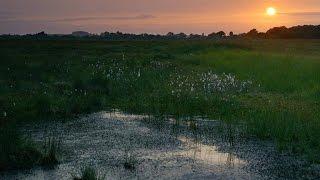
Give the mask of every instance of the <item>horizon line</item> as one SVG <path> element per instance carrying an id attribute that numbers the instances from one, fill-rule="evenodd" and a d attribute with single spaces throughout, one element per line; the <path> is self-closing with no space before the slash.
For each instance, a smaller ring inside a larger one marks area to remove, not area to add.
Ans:
<path id="1" fill-rule="evenodd" d="M 140 35 L 146 34 L 151 35 L 168 35 L 166 34 L 171 33 L 178 34 L 183 33 L 187 35 L 203 35 L 201 34 L 207 35 L 212 34 L 210 33 L 187 33 L 176 31 L 169 31 L 166 33 L 153 33 L 141 32 L 137 33 L 121 31 L 103 31 L 99 33 L 93 33 L 89 31 L 83 30 L 76 30 L 72 31 L 69 33 L 47 33 L 44 31 L 40 30 L 40 31 L 32 33 L 26 33 L 22 34 L 16 33 L 10 34 L 12 33 L 4 33 L 0 34 L 0 36 L 7 35 L 35 35 L 40 33 L 44 33 L 48 35 L 72 35 L 72 33 L 78 32 L 82 32 L 89 33 L 89 35 L 100 35 L 103 33 L 109 32 L 110 33 L 115 33 L 119 32 L 123 34 Z M 320 26 L 320 24 L 305 24 L 303 25 L 296 25 L 288 27 L 286 26 L 276 26 L 269 28 L 265 32 L 261 31 L 260 30 L 259 32 L 257 28 L 252 28 L 246 32 L 236 33 L 234 34 L 239 34 L 237 35 L 243 34 L 255 29 L 260 33 L 265 33 L 269 30 L 274 28 L 285 27 L 289 29 L 289 28 L 305 26 Z M 222 30 L 218 30 L 220 31 L 213 31 L 212 33 L 217 33 L 221 31 L 228 33 L 235 32 L 231 30 L 227 32 Z"/>

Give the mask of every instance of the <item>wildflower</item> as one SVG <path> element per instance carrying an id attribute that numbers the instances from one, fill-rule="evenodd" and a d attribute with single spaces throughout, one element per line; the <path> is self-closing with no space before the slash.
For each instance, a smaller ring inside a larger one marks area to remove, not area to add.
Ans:
<path id="1" fill-rule="evenodd" d="M 140 72 L 140 68 L 138 72 L 138 77 L 142 76 L 141 75 Z"/>

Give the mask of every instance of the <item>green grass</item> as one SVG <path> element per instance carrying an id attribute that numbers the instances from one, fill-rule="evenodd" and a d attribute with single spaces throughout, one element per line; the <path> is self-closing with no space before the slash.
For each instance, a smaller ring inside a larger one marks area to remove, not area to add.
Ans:
<path id="1" fill-rule="evenodd" d="M 247 126 L 246 131 L 249 136 L 274 140 L 280 150 L 305 155 L 311 162 L 319 162 L 320 139 L 320 77 L 319 73 L 320 65 L 320 40 L 268 40 L 196 41 L 117 42 L 89 41 L 37 41 L 1 40 L 0 45 L 0 94 L 0 106 L 1 114 L 6 113 L 5 117 L 1 115 L 1 121 L 22 123 L 26 121 L 72 118 L 78 115 L 97 111 L 117 108 L 128 112 L 158 115 L 173 115 L 181 117 L 200 115 L 232 122 L 245 122 Z M 7 146 L 2 140 L 3 146 Z"/>
<path id="2" fill-rule="evenodd" d="M 29 168 L 37 164 L 42 155 L 40 151 L 37 149 L 35 144 L 28 140 L 21 137 L 16 130 L 16 129 L 17 128 L 12 125 L 3 125 L 0 129 L 0 140 L 1 144 L 0 149 L 0 171 L 5 170 L 27 168 Z"/>

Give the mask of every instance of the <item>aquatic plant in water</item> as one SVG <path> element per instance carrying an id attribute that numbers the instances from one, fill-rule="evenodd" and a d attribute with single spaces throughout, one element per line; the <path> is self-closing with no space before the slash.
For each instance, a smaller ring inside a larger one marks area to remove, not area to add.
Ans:
<path id="1" fill-rule="evenodd" d="M 76 180 L 104 180 L 105 178 L 104 176 L 100 176 L 97 171 L 93 168 L 88 166 L 88 167 L 83 168 L 81 172 L 81 176 L 79 177 L 73 175 L 73 179 Z"/>
<path id="2" fill-rule="evenodd" d="M 58 141 L 57 141 L 53 138 L 49 138 L 49 139 L 45 141 L 44 147 L 44 151 L 42 157 L 40 161 L 40 164 L 43 166 L 48 166 L 50 167 L 55 165 L 59 163 L 58 159 L 59 145 Z"/>

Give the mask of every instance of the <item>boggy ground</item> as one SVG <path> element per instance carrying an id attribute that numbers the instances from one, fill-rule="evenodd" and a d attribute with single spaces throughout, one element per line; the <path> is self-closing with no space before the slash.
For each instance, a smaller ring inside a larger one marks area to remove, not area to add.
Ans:
<path id="1" fill-rule="evenodd" d="M 234 124 L 245 124 L 245 136 L 254 137 L 263 140 L 270 140 L 276 145 L 278 152 L 288 152 L 295 156 L 302 156 L 311 163 L 320 163 L 320 85 L 319 71 L 320 67 L 320 40 L 253 40 L 247 39 L 219 41 L 140 41 L 122 42 L 88 41 L 71 41 L 9 40 L 1 39 L 0 44 L 0 148 L 0 170 L 23 168 L 31 168 L 35 165 L 42 164 L 43 159 L 50 164 L 50 157 L 36 149 L 36 145 L 24 138 L 24 134 L 17 131 L 15 126 L 34 121 L 46 121 L 50 124 L 55 119 L 71 119 L 79 115 L 103 110 L 120 109 L 126 112 L 150 114 L 156 116 L 169 116 L 186 117 L 203 116 Z"/>
<path id="2" fill-rule="evenodd" d="M 319 167 L 309 165 L 303 160 L 279 153 L 271 141 L 259 141 L 255 139 L 244 137 L 240 127 L 202 118 L 189 118 L 189 120 L 178 120 L 173 118 L 159 119 L 147 116 L 125 114 L 117 112 L 102 112 L 89 115 L 74 121 L 64 122 L 46 122 L 35 124 L 31 123 L 20 127 L 23 132 L 39 143 L 50 136 L 61 140 L 61 163 L 52 169 L 38 167 L 31 170 L 21 171 L 9 171 L 0 176 L 5 179 L 72 179 L 73 176 L 78 175 L 84 166 L 94 167 L 100 175 L 108 179 L 293 179 L 313 179 L 320 178 Z M 125 163 L 130 163 L 133 167 L 127 168 Z"/>

